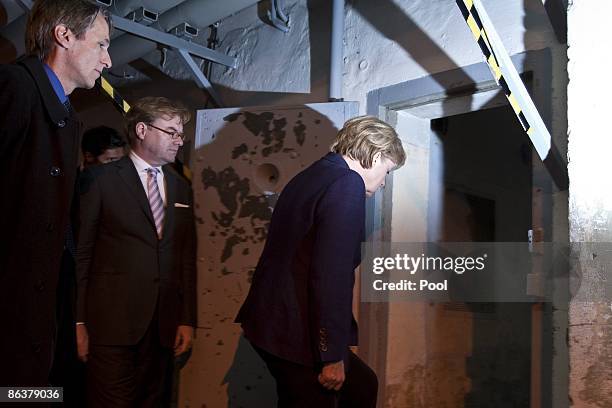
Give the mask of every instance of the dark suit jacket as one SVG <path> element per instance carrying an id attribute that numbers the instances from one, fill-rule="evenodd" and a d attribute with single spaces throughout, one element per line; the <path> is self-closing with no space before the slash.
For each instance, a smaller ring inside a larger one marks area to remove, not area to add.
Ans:
<path id="1" fill-rule="evenodd" d="M 77 250 L 77 321 L 86 322 L 91 344 L 124 346 L 136 344 L 145 334 L 157 307 L 161 344 L 172 348 L 178 324 L 196 326 L 196 237 L 194 220 L 192 191 L 188 183 L 169 166 L 164 166 L 167 202 L 162 239 L 158 240 L 152 213 L 145 192 L 134 165 L 128 156 L 118 161 L 89 168 L 82 173 L 79 236 Z M 176 207 L 175 203 L 185 204 L 190 207 Z"/>
<path id="2" fill-rule="evenodd" d="M 357 345 L 357 326 L 352 315 L 352 296 L 354 281 L 354 270 L 360 262 L 360 244 L 364 238 L 365 210 L 365 187 L 361 176 L 349 168 L 340 155 L 330 153 L 293 178 L 282 191 L 274 210 L 265 246 L 255 271 L 249 293 L 236 319 L 241 324 L 247 339 L 263 350 L 289 361 L 311 366 L 323 362 L 339 361 L 346 357 L 349 345 Z"/>
<path id="3" fill-rule="evenodd" d="M 0 229 L 4 237 L 0 245 L 0 342 L 0 385 L 46 385 L 51 363 L 55 333 L 56 290 L 73 195 L 79 155 L 81 124 L 73 114 L 69 114 L 56 96 L 40 61 L 34 57 L 28 57 L 17 64 L 0 66 L 0 190 L 2 194 L 0 201 Z"/>

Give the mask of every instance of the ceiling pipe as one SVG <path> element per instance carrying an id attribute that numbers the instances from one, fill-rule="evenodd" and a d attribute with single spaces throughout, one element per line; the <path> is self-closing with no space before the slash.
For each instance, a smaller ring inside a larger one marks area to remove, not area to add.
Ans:
<path id="1" fill-rule="evenodd" d="M 2 38 L 1 49 L 3 55 L 6 55 L 1 62 L 6 63 L 14 60 L 25 54 L 25 31 L 27 16 L 23 11 L 22 7 L 12 1 L 8 0 L 5 6 L 9 12 L 9 17 L 10 23 L 0 28 L 0 37 Z M 115 1 L 109 9 L 113 14 L 123 16 L 142 6 L 160 13 L 177 6 L 186 0 L 125 0 L 123 1 Z M 112 41 L 125 33 L 119 30 L 113 30 L 111 37 Z"/>
<path id="2" fill-rule="evenodd" d="M 331 49 L 330 62 L 330 73 L 329 96 L 330 101 L 343 101 L 342 92 L 343 47 L 344 19 L 344 0 L 333 0 L 332 11 Z"/>
<path id="3" fill-rule="evenodd" d="M 276 28 L 285 33 L 287 33 L 290 29 L 288 25 L 288 19 L 280 9 L 280 6 L 278 0 L 272 0 L 271 3 L 270 10 L 267 15 L 270 20 L 271 24 Z M 280 17 L 281 15 L 286 19 L 284 20 Z"/>
<path id="4" fill-rule="evenodd" d="M 150 26 L 164 32 L 166 32 L 180 24 L 186 22 L 193 26 L 203 29 L 216 22 L 247 7 L 257 4 L 258 0 L 225 0 L 221 2 L 217 0 L 189 0 L 169 10 L 160 16 L 158 22 Z M 155 50 L 157 46 L 155 42 L 130 35 L 124 35 L 111 43 L 110 52 L 114 67 L 118 67 L 124 64 L 144 56 Z"/>
<path id="5" fill-rule="evenodd" d="M 144 0 L 146 1 L 138 0 L 115 0 L 109 9 L 112 14 L 122 17 L 126 17 L 130 13 L 141 7 L 147 10 L 154 11 L 160 15 L 169 10 L 185 2 L 185 0 Z M 118 29 L 114 29 L 111 35 L 111 46 L 114 41 L 125 34 L 125 32 Z"/>
<path id="6" fill-rule="evenodd" d="M 141 7 L 161 14 L 185 2 L 185 0 L 115 0 L 113 5 L 110 9 L 112 13 L 122 17 L 124 17 L 133 11 Z"/>

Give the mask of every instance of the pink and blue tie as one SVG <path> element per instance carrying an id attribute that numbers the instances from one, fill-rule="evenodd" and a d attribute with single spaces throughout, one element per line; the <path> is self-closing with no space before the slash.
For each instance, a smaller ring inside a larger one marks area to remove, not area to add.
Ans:
<path id="1" fill-rule="evenodd" d="M 163 200 L 161 196 L 157 181 L 157 174 L 159 173 L 159 169 L 155 168 L 149 168 L 145 170 L 148 174 L 147 183 L 149 204 L 154 218 L 158 239 L 162 239 L 162 232 L 164 217 L 164 209 Z"/>

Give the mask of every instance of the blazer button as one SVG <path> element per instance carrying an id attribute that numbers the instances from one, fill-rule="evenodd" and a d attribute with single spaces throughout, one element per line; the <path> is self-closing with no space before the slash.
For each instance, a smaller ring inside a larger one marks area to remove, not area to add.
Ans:
<path id="1" fill-rule="evenodd" d="M 51 222 L 49 222 L 46 227 L 46 229 L 48 232 L 52 232 L 55 228 L 53 223 Z"/>
<path id="2" fill-rule="evenodd" d="M 66 125 L 66 121 L 64 120 L 59 120 L 61 121 L 57 122 L 57 126 L 60 128 L 64 128 Z"/>
<path id="3" fill-rule="evenodd" d="M 61 175 L 61 170 L 59 167 L 53 166 L 50 169 L 50 175 L 53 177 L 57 177 Z"/>

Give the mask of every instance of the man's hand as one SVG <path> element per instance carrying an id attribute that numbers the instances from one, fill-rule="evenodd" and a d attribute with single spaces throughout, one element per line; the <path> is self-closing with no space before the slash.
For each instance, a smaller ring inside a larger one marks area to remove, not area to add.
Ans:
<path id="1" fill-rule="evenodd" d="M 323 366 L 322 372 L 319 374 L 318 379 L 319 383 L 325 388 L 329 390 L 333 390 L 338 391 L 342 387 L 345 377 L 344 364 L 342 360 L 334 363 L 329 363 Z"/>
<path id="2" fill-rule="evenodd" d="M 174 351 L 175 357 L 187 351 L 191 348 L 193 339 L 194 331 L 193 327 L 184 325 L 180 325 L 177 329 L 177 332 L 174 345 Z"/>
<path id="3" fill-rule="evenodd" d="M 86 362 L 88 358 L 88 351 L 89 342 L 87 329 L 85 324 L 77 324 L 76 327 L 76 335 L 77 351 L 78 357 L 81 361 Z"/>

